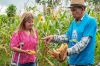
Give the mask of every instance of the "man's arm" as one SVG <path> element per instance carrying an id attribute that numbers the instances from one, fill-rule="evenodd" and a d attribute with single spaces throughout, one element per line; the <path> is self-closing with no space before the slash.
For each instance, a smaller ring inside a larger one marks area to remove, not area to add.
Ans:
<path id="1" fill-rule="evenodd" d="M 53 42 L 57 42 L 64 43 L 68 42 L 68 36 L 67 38 L 66 34 L 62 35 L 54 35 L 54 37 Z"/>
<path id="2" fill-rule="evenodd" d="M 89 43 L 91 38 L 92 37 L 83 37 L 80 42 L 76 43 L 73 47 L 67 49 L 68 55 L 73 55 L 71 54 L 79 53 L 85 49 Z"/>

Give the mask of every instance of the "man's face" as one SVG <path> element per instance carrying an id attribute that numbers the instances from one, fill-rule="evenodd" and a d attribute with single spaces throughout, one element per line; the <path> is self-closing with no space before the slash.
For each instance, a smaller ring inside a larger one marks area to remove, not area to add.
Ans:
<path id="1" fill-rule="evenodd" d="M 80 20 L 82 17 L 84 13 L 85 9 L 84 7 L 74 7 L 70 8 L 71 11 L 73 16 L 75 19 L 76 20 Z"/>

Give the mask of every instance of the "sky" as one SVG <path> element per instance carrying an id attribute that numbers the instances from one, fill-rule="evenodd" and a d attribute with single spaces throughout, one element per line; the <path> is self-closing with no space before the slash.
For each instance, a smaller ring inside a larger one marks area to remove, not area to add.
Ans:
<path id="1" fill-rule="evenodd" d="M 34 6 L 35 2 L 35 0 L 0 0 L 0 13 L 5 13 L 5 11 L 7 7 L 9 4 L 13 4 L 17 7 L 17 11 L 21 11 L 19 10 L 23 11 L 24 7 L 24 4 L 28 1 L 29 1 L 28 4 L 29 5 L 30 5 Z"/>
<path id="2" fill-rule="evenodd" d="M 0 0 L 0 14 L 5 14 L 6 10 L 6 8 L 7 8 L 9 4 L 14 4 L 17 8 L 17 13 L 20 12 L 24 12 L 24 4 L 28 1 L 28 4 L 26 5 L 30 6 L 34 6 L 36 4 L 35 1 L 35 0 Z M 38 5 L 37 9 L 38 7 L 38 10 L 42 11 L 42 9 L 43 9 L 41 5 Z M 62 0 L 63 2 L 61 3 L 65 4 L 64 0 Z"/>

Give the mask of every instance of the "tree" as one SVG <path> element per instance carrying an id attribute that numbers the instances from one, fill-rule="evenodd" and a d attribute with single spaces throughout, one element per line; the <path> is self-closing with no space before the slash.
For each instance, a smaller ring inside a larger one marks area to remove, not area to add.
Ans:
<path id="1" fill-rule="evenodd" d="M 96 4 L 100 3 L 100 0 L 86 0 L 86 1 L 95 3 Z"/>
<path id="2" fill-rule="evenodd" d="M 94 0 L 95 5 L 96 4 L 100 3 L 100 0 Z"/>
<path id="3" fill-rule="evenodd" d="M 40 0 L 35 0 L 37 4 L 38 2 L 39 4 Z"/>
<path id="4" fill-rule="evenodd" d="M 10 17 L 14 17 L 16 14 L 16 9 L 17 9 L 15 5 L 11 4 L 12 5 L 9 5 L 6 11 L 7 12 L 7 16 Z"/>

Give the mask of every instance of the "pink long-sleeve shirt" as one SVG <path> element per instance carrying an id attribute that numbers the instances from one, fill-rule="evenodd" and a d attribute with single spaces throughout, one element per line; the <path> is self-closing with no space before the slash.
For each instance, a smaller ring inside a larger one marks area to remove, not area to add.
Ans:
<path id="1" fill-rule="evenodd" d="M 13 47 L 19 47 L 19 45 L 22 41 L 24 44 L 22 48 L 24 50 L 35 50 L 35 52 L 37 47 L 38 41 L 38 34 L 36 29 L 35 34 L 36 32 L 36 36 L 29 35 L 23 31 L 22 31 L 18 33 L 19 32 L 14 32 L 14 35 L 13 33 L 11 40 L 10 45 L 11 49 Z M 19 63 L 22 64 L 30 62 L 35 62 L 36 60 L 36 56 L 35 55 L 31 55 L 23 53 L 21 53 L 20 58 L 20 59 Z M 18 54 L 20 54 L 18 52 L 14 52 L 14 54 L 13 61 L 16 62 L 17 62 L 18 58 Z"/>

